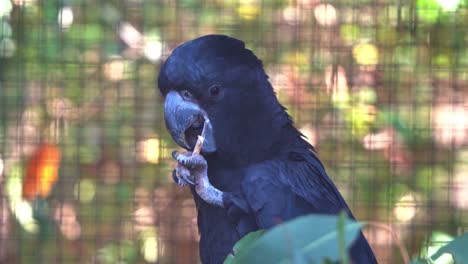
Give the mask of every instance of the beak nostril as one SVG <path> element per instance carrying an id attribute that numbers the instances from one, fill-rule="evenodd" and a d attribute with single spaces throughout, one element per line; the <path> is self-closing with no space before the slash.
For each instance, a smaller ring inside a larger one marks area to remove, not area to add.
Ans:
<path id="1" fill-rule="evenodd" d="M 182 96 L 184 100 L 189 100 L 193 98 L 193 97 L 192 93 L 187 90 L 183 90 L 182 92 L 181 90 L 181 96 Z"/>

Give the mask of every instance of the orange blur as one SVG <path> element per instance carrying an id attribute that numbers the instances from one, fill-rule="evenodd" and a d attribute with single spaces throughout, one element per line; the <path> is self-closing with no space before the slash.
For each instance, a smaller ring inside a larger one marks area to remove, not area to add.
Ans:
<path id="1" fill-rule="evenodd" d="M 26 166 L 26 174 L 23 183 L 23 197 L 26 199 L 33 199 L 39 196 L 43 198 L 48 198 L 53 186 L 57 180 L 60 160 L 60 149 L 55 145 L 46 143 L 39 146 L 38 148 L 28 160 Z"/>

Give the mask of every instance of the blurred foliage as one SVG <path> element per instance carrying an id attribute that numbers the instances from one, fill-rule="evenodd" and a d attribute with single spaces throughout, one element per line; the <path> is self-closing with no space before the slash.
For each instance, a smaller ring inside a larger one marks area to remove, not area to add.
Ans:
<path id="1" fill-rule="evenodd" d="M 466 249 L 468 246 L 468 232 L 462 235 L 455 238 L 441 234 L 438 234 L 439 238 L 432 238 L 433 241 L 438 242 L 439 245 L 436 246 L 433 254 L 425 259 L 418 259 L 411 262 L 412 264 L 435 263 L 452 263 L 453 260 L 456 263 L 465 263 L 468 259 L 468 255 Z"/>
<path id="2" fill-rule="evenodd" d="M 334 263 L 338 261 L 343 264 L 348 263 L 347 252 L 353 242 L 360 235 L 361 224 L 347 217 L 346 213 L 342 213 L 337 216 L 313 215 L 302 216 L 275 227 L 267 231 L 257 231 L 249 234 L 236 243 L 234 250 L 235 255 L 230 254 L 223 264 L 250 263 L 293 263 L 297 264 L 302 263 L 323 263 L 326 259 L 327 263 Z"/>
<path id="3" fill-rule="evenodd" d="M 175 188 L 169 178 L 174 165 L 168 153 L 176 147 L 165 130 L 159 93 L 156 88 L 156 78 L 160 63 L 181 42 L 209 33 L 228 34 L 240 39 L 262 59 L 280 100 L 295 119 L 296 124 L 315 146 L 328 171 L 359 218 L 389 223 L 403 239 L 413 257 L 428 250 L 428 241 L 435 232 L 457 235 L 468 228 L 468 107 L 466 98 L 468 94 L 468 0 L 359 1 L 339 0 L 328 1 L 314 0 L 212 0 L 150 1 L 146 0 L 104 1 L 72 0 L 68 1 L 0 0 L 0 196 L 8 200 L 8 209 L 0 215 L 9 228 L 0 228 L 0 237 L 15 238 L 0 244 L 0 260 L 11 263 L 94 262 L 104 263 L 193 262 L 197 258 L 195 214 L 189 191 Z M 50 182 L 53 191 L 36 200 L 23 200 L 27 162 L 44 143 L 57 144 L 61 154 L 57 182 Z M 370 230 L 367 234 L 382 263 L 400 259 L 388 248 L 395 248 L 388 235 Z"/>

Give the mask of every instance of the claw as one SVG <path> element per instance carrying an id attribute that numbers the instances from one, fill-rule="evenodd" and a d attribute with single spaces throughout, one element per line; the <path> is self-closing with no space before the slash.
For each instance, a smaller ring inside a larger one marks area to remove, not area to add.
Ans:
<path id="1" fill-rule="evenodd" d="M 184 174 L 185 175 L 181 175 L 181 178 L 187 182 L 188 183 L 192 185 L 196 185 L 195 184 L 188 176 Z"/>
<path id="2" fill-rule="evenodd" d="M 192 152 L 185 152 L 180 154 L 176 151 L 172 151 L 172 157 L 179 163 L 177 166 L 175 171 L 173 171 L 172 176 L 175 182 L 180 186 L 184 186 L 188 184 L 195 186 L 197 185 L 196 177 L 199 173 L 203 173 L 202 170 L 206 168 L 206 162 L 202 156 L 197 154 L 193 156 Z"/>
<path id="3" fill-rule="evenodd" d="M 186 176 L 181 176 L 180 178 L 177 174 L 177 171 L 175 170 L 173 170 L 172 175 L 173 179 L 176 183 L 177 184 L 182 187 L 183 187 L 188 184 L 186 182 L 191 183 L 193 182 L 189 180 L 188 181 Z"/>
<path id="4" fill-rule="evenodd" d="M 178 155 L 176 159 L 178 162 L 184 166 L 190 167 L 190 168 L 202 165 L 205 162 L 203 158 L 200 157 L 202 156 L 194 156 L 187 152 L 188 153 L 183 153 L 183 155 Z"/>
<path id="5" fill-rule="evenodd" d="M 175 182 L 179 185 L 181 184 L 180 179 L 178 178 L 176 170 L 174 169 L 172 173 L 172 177 Z"/>
<path id="6" fill-rule="evenodd" d="M 177 166 L 177 167 L 173 172 L 172 176 L 177 184 L 182 187 L 188 184 L 195 185 L 195 184 L 191 178 L 190 177 L 190 172 L 185 168 L 181 166 Z"/>
<path id="7" fill-rule="evenodd" d="M 184 155 L 175 154 L 177 155 L 176 160 L 181 164 L 185 166 L 190 165 L 190 159 L 188 158 Z"/>

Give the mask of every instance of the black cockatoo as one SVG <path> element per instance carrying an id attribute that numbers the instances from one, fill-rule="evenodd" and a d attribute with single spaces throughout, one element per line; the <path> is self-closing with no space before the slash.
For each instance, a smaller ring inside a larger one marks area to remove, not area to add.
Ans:
<path id="1" fill-rule="evenodd" d="M 352 216 L 346 203 L 324 169 L 313 148 L 293 125 L 292 119 L 278 101 L 260 60 L 239 40 L 223 35 L 208 35 L 187 42 L 176 48 L 162 66 L 158 79 L 158 86 L 165 100 L 165 119 L 167 128 L 176 143 L 189 151 L 179 154 L 174 151 L 173 156 L 179 163 L 173 174 L 175 180 L 181 185 L 190 184 L 197 208 L 200 239 L 200 254 L 203 264 L 222 263 L 238 240 L 251 231 L 268 228 L 298 216 L 311 213 L 336 214 L 345 209 Z M 357 264 L 376 263 L 375 257 L 362 233 L 350 250 L 351 259 Z M 192 154 L 198 135 L 203 134 L 205 140 L 200 154 Z"/>

